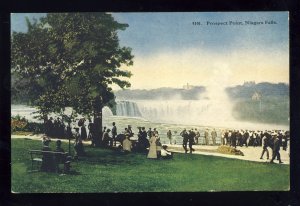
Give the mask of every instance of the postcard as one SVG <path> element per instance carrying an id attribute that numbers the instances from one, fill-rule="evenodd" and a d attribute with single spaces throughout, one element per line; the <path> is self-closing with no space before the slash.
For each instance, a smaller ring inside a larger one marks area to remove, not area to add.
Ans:
<path id="1" fill-rule="evenodd" d="M 97 193 L 133 192 L 209 192 L 232 191 L 290 191 L 290 135 L 289 52 L 289 12 L 94 12 L 74 13 L 11 13 L 11 192 L 16 193 Z"/>

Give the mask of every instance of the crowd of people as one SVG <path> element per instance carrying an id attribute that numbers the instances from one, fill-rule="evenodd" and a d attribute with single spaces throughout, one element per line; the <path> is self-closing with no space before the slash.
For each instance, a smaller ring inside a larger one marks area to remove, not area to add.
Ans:
<path id="1" fill-rule="evenodd" d="M 263 131 L 245 130 L 223 130 L 220 135 L 220 145 L 227 145 L 236 148 L 237 146 L 241 147 L 245 146 L 246 147 L 250 146 L 257 147 L 263 147 L 262 153 L 260 159 L 263 159 L 265 152 L 268 160 L 269 158 L 269 152 L 268 148 L 271 148 L 272 152 L 271 163 L 276 159 L 281 163 L 282 163 L 280 155 L 280 148 L 286 151 L 288 146 L 288 142 L 290 138 L 290 134 L 289 131 L 279 130 L 267 130 Z M 188 130 L 184 129 L 180 134 L 183 139 L 183 146 L 185 153 L 194 151 L 195 150 L 191 147 L 195 144 L 199 144 L 200 133 L 197 129 L 193 130 L 193 129 Z M 204 132 L 203 139 L 203 144 L 206 145 L 216 145 L 217 133 L 215 129 L 212 130 L 209 136 L 209 131 L 207 127 Z M 189 145 L 189 150 L 187 149 L 187 145 Z M 211 144 L 210 144 L 210 136 L 211 138 Z M 170 135 L 167 135 L 169 139 Z M 167 132 L 170 133 L 170 130 Z"/>
<path id="2" fill-rule="evenodd" d="M 237 146 L 241 147 L 245 146 L 262 147 L 261 160 L 266 153 L 267 159 L 270 157 L 268 148 L 272 149 L 271 163 L 276 157 L 281 162 L 279 150 L 281 146 L 285 151 L 287 148 L 287 143 L 289 140 L 289 131 L 278 130 L 268 131 L 240 130 L 220 130 L 217 132 L 215 128 L 210 131 L 207 127 L 204 131 L 196 128 L 190 129 L 183 129 L 179 134 L 182 139 L 182 145 L 185 152 L 192 153 L 194 150 L 193 145 L 227 145 L 236 148 Z M 103 127 L 101 141 L 101 146 L 108 148 L 116 148 L 118 141 L 119 143 L 117 148 L 124 153 L 135 152 L 148 153 L 147 158 L 157 158 L 161 156 L 161 150 L 165 154 L 162 156 L 169 156 L 170 152 L 166 151 L 166 146 L 162 147 L 159 134 L 156 128 L 150 128 L 146 131 L 145 127 L 137 127 L 137 139 L 133 138 L 134 134 L 131 125 L 129 125 L 122 131 L 118 133 L 116 124 L 113 121 L 111 128 Z M 88 129 L 89 133 L 88 134 L 85 126 L 85 119 L 80 119 L 78 123 L 78 127 L 74 127 L 75 131 L 75 135 L 73 135 L 70 124 L 68 124 L 66 130 L 64 123 L 58 118 L 53 121 L 51 117 L 46 124 L 46 135 L 53 137 L 65 137 L 70 138 L 75 137 L 74 147 L 76 156 L 85 156 L 83 141 L 90 140 L 91 142 L 91 146 L 96 146 L 97 140 L 95 133 L 95 125 L 89 118 Z M 176 140 L 172 131 L 168 130 L 163 136 L 166 136 L 169 144 L 176 144 Z M 175 130 L 174 134 L 178 134 Z"/>

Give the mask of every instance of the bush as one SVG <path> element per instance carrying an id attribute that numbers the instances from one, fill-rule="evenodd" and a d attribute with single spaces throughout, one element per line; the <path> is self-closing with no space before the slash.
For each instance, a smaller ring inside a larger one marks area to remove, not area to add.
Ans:
<path id="1" fill-rule="evenodd" d="M 11 132 L 27 132 L 40 133 L 44 133 L 44 127 L 43 123 L 28 122 L 28 120 L 23 117 L 22 119 L 19 115 L 18 115 L 11 118 Z"/>

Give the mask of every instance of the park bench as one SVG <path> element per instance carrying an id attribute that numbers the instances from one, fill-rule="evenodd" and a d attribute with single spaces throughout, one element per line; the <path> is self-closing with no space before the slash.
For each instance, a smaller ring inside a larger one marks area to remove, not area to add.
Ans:
<path id="1" fill-rule="evenodd" d="M 59 164 L 64 164 L 64 172 L 68 172 L 70 167 L 70 163 L 71 163 L 67 158 L 68 153 L 62 152 L 49 151 L 35 150 L 29 150 L 29 152 L 31 159 L 31 171 L 40 171 L 41 166 L 43 159 L 42 157 L 46 154 L 50 155 L 53 159 L 55 165 L 59 166 Z M 63 162 L 59 161 L 62 159 L 64 159 L 67 161 Z M 38 169 L 34 170 L 34 166 L 38 167 L 36 168 Z"/>

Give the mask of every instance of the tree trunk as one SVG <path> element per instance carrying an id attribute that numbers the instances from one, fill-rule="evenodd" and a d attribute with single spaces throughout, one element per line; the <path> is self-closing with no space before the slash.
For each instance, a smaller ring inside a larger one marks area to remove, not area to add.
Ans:
<path id="1" fill-rule="evenodd" d="M 94 133 L 95 131 L 95 143 L 97 147 L 102 146 L 102 113 L 103 103 L 102 105 L 101 97 L 99 97 L 95 99 L 94 112 L 94 124 L 95 128 Z"/>

